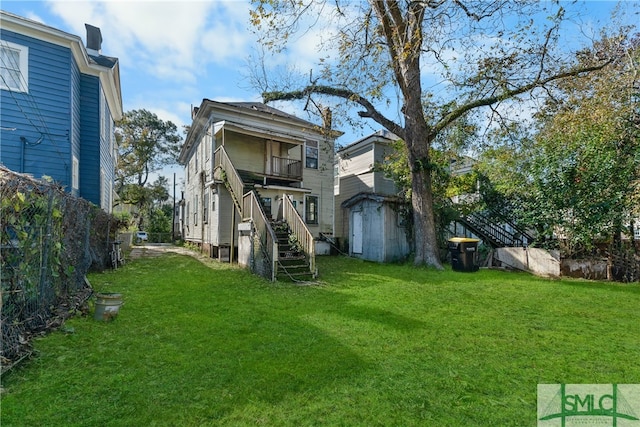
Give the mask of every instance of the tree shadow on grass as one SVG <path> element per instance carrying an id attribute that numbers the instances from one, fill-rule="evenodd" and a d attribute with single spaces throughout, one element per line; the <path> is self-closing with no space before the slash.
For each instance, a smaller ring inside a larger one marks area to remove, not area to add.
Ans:
<path id="1" fill-rule="evenodd" d="M 173 384 L 174 392 L 189 396 L 180 408 L 169 406 L 161 409 L 157 416 L 173 423 L 178 415 L 190 412 L 204 423 L 226 422 L 262 407 L 267 411 L 282 405 L 288 408 L 293 400 L 319 398 L 337 384 L 350 384 L 371 367 L 366 360 L 329 332 L 306 321 L 304 315 L 318 310 L 307 293 L 319 291 L 291 286 L 275 286 L 241 270 L 216 271 L 213 275 L 198 266 L 197 261 L 172 254 L 177 271 L 163 271 L 155 267 L 153 261 L 138 264 L 146 271 L 136 275 L 139 280 L 131 291 L 149 298 L 159 298 L 136 307 L 137 298 L 131 297 L 126 308 L 131 317 L 121 315 L 117 321 L 131 329 L 144 318 L 146 327 L 160 337 L 129 344 L 149 348 L 149 353 L 142 369 L 149 372 L 142 377 L 163 377 L 144 390 L 152 396 L 162 394 L 167 384 Z M 326 295 L 321 290 L 325 305 L 344 306 L 343 296 L 334 294 Z M 170 298 L 159 286 L 176 287 Z M 154 282 L 154 277 L 164 276 L 167 286 Z M 368 314 L 361 309 L 357 316 L 364 318 Z M 389 314 L 377 313 L 383 322 Z M 401 324 L 403 320 L 391 318 L 391 322 Z M 178 285 L 169 275 L 174 276 L 183 285 Z M 162 373 L 154 372 L 153 366 L 158 366 Z"/>

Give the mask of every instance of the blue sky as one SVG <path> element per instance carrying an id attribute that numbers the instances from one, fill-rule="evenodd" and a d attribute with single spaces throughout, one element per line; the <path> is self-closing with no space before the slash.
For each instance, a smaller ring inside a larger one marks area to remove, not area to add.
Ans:
<path id="1" fill-rule="evenodd" d="M 170 120 L 180 127 L 191 123 L 191 106 L 198 106 L 203 98 L 225 101 L 262 101 L 259 93 L 251 87 L 247 79 L 248 71 L 247 59 L 255 49 L 256 39 L 249 25 L 250 0 L 211 0 L 189 1 L 149 0 L 134 1 L 112 0 L 107 2 L 54 0 L 50 1 L 2 1 L 0 7 L 5 10 L 79 36 L 85 41 L 85 23 L 100 27 L 103 39 L 102 54 L 119 57 L 124 111 L 143 108 L 152 111 L 164 120 Z M 306 70 L 311 69 L 318 55 L 316 47 L 320 34 L 312 31 L 293 42 L 288 52 L 276 60 L 282 64 L 294 64 L 297 69 Z M 610 1 L 593 1 L 585 3 L 588 13 L 595 22 L 607 19 L 616 2 Z M 380 128 L 371 122 L 361 130 L 341 129 L 347 133 L 337 141 L 345 145 Z M 305 119 L 301 111 L 295 111 L 296 106 L 275 105 Z M 180 167 L 164 171 L 167 175 L 175 171 L 181 176 Z"/>

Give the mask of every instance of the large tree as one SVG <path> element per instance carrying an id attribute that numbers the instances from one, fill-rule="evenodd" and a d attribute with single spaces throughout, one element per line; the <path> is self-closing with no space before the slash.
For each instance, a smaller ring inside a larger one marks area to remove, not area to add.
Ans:
<path id="1" fill-rule="evenodd" d="M 406 145 L 411 176 L 415 253 L 414 263 L 441 267 L 437 243 L 434 210 L 432 145 L 438 135 L 458 120 L 482 108 L 498 112 L 502 103 L 537 90 L 556 80 L 580 76 L 606 66 L 612 59 L 607 56 L 595 56 L 584 63 L 575 63 L 562 36 L 562 26 L 567 19 L 564 8 L 556 2 L 521 1 L 411 0 L 371 0 L 367 2 L 334 0 L 253 0 L 252 22 L 262 36 L 262 45 L 279 52 L 299 34 L 309 34 L 313 25 L 322 26 L 319 67 L 308 84 L 297 88 L 287 87 L 281 88 L 262 83 L 264 101 L 306 99 L 317 96 L 336 97 L 361 108 L 357 115 L 372 120 L 400 137 Z M 397 94 L 397 119 L 387 112 L 392 101 L 387 94 Z M 572 35 L 579 33 L 573 28 Z"/>
<path id="2" fill-rule="evenodd" d="M 115 135 L 118 148 L 118 160 L 116 170 L 116 191 L 120 197 L 120 202 L 135 205 L 138 209 L 138 226 L 142 227 L 144 220 L 144 214 L 150 207 L 153 201 L 159 199 L 158 188 L 167 184 L 166 178 L 162 177 L 152 185 L 147 185 L 150 174 L 159 171 L 163 166 L 176 165 L 182 139 L 178 132 L 176 125 L 169 121 L 164 121 L 155 114 L 144 109 L 127 111 L 116 125 Z M 163 188 L 167 195 L 167 190 Z"/>

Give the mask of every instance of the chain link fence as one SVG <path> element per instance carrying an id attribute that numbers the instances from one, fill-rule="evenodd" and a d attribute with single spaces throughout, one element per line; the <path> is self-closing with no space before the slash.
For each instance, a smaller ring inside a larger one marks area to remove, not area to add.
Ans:
<path id="1" fill-rule="evenodd" d="M 54 183 L 34 179 L 29 176 L 15 173 L 0 166 L 0 277 L 2 304 L 0 315 L 2 335 L 0 350 L 0 360 L 3 372 L 31 353 L 29 339 L 37 334 L 59 326 L 66 318 L 82 310 L 93 291 L 84 278 L 88 270 L 100 271 L 110 266 L 109 246 L 121 224 L 113 217 L 87 201 L 70 195 Z"/>

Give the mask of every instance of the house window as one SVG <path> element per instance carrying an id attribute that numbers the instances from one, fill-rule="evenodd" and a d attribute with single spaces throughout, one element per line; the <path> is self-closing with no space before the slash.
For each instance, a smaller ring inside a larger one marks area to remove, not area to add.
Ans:
<path id="1" fill-rule="evenodd" d="M 318 146 L 318 141 L 306 141 L 305 146 L 305 164 L 306 168 L 314 169 L 318 169 L 318 161 L 319 157 Z"/>
<path id="2" fill-rule="evenodd" d="M 110 200 L 109 185 L 106 176 L 106 174 L 103 168 L 101 168 L 100 173 L 100 192 L 101 192 L 100 196 L 102 208 L 109 212 L 110 204 Z"/>
<path id="3" fill-rule="evenodd" d="M 208 222 L 208 216 L 209 198 L 209 194 L 208 190 L 206 190 L 204 195 L 203 206 L 203 223 L 207 224 Z"/>
<path id="4" fill-rule="evenodd" d="M 185 208 L 185 226 L 188 227 L 189 225 L 189 220 L 190 204 L 191 203 L 187 202 Z"/>
<path id="5" fill-rule="evenodd" d="M 305 222 L 308 224 L 318 224 L 318 196 L 305 196 Z"/>
<path id="6" fill-rule="evenodd" d="M 74 155 L 72 159 L 72 189 L 77 190 L 79 187 L 79 162 L 78 158 Z M 101 180 L 102 178 L 102 172 L 101 174 Z"/>
<path id="7" fill-rule="evenodd" d="M 28 47 L 15 44 L 10 42 L 2 41 L 0 48 L 0 88 L 11 91 L 20 92 L 28 92 Z"/>
<path id="8" fill-rule="evenodd" d="M 194 207 L 193 211 L 194 221 L 194 226 L 197 226 L 198 224 L 198 199 L 196 195 L 194 198 Z"/>

